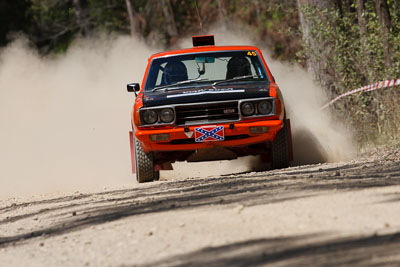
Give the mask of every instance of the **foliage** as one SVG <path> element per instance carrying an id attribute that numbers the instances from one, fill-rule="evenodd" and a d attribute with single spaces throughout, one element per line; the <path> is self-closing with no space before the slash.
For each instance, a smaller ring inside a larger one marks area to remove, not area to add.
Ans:
<path id="1" fill-rule="evenodd" d="M 385 65 L 384 50 L 384 45 L 381 26 L 373 2 L 369 1 L 366 5 L 362 16 L 365 22 L 365 32 L 361 31 L 355 4 L 351 5 L 354 11 L 343 14 L 338 8 L 325 9 L 321 10 L 311 6 L 305 6 L 303 12 L 311 24 L 311 35 L 315 42 L 321 44 L 317 50 L 304 43 L 304 50 L 299 54 L 302 59 L 312 59 L 323 64 L 322 69 L 324 79 L 329 81 L 328 88 L 332 97 L 355 88 L 380 81 L 398 78 L 400 71 L 399 64 L 400 60 L 399 29 L 400 31 L 399 10 L 391 1 L 390 10 L 392 21 L 387 44 L 391 47 L 391 62 L 390 66 Z M 335 109 L 339 111 L 342 117 L 356 128 L 360 142 L 377 141 L 383 138 L 397 138 L 400 128 L 400 121 L 398 109 L 400 105 L 400 91 L 396 88 L 360 94 L 345 98 L 335 104 Z"/>
<path id="2" fill-rule="evenodd" d="M 30 4 L 28 0 L 4 0 L 0 2 L 0 46 L 5 45 L 9 41 L 8 34 L 25 29 L 27 24 L 28 24 L 29 18 L 26 13 L 27 9 L 28 9 Z"/>
<path id="3" fill-rule="evenodd" d="M 227 8 L 227 18 L 231 21 L 236 21 L 238 20 L 250 26 L 253 30 L 254 34 L 259 41 L 266 43 L 273 53 L 274 57 L 283 60 L 294 60 L 296 53 L 300 48 L 301 33 L 299 31 L 299 24 L 297 4 L 295 0 L 288 0 L 286 1 L 274 0 L 252 1 L 240 0 L 229 1 L 229 5 Z"/>
<path id="4" fill-rule="evenodd" d="M 88 5 L 90 18 L 91 22 L 95 29 L 104 31 L 109 32 L 119 32 L 127 34 L 130 31 L 127 17 L 126 10 L 125 1 L 117 0 L 88 0 Z M 139 0 L 134 2 L 140 2 Z"/>
<path id="5" fill-rule="evenodd" d="M 42 48 L 46 51 L 61 52 L 65 51 L 73 39 L 75 34 L 78 32 L 78 28 L 75 22 L 74 10 L 71 1 L 36 0 L 32 0 L 30 7 L 27 12 L 31 18 L 31 23 L 27 30 L 30 34 L 31 39 L 37 46 Z"/>
<path id="6" fill-rule="evenodd" d="M 235 0 L 230 1 L 224 0 L 168 0 L 170 3 L 178 34 L 183 35 L 201 31 L 205 32 L 219 20 L 229 26 L 234 22 L 249 25 L 260 42 L 270 46 L 274 56 L 284 60 L 291 60 L 295 58 L 295 54 L 300 48 L 300 37 L 298 29 L 298 18 L 295 0 L 261 0 L 257 1 Z M 65 51 L 73 40 L 79 36 L 81 26 L 77 20 L 74 0 L 9 0 L 0 3 L 2 23 L 0 25 L 0 46 L 7 44 L 6 36 L 9 31 L 23 31 L 37 47 L 44 53 L 54 52 L 59 53 Z M 177 36 L 169 36 L 167 29 L 167 23 L 162 8 L 164 1 L 154 0 L 131 0 L 135 13 L 140 25 L 139 34 L 150 43 L 165 46 L 173 46 L 177 40 Z M 125 0 L 86 0 L 91 30 L 94 33 L 101 31 L 127 34 L 131 32 Z M 198 12 L 201 18 L 203 30 L 200 26 Z"/>

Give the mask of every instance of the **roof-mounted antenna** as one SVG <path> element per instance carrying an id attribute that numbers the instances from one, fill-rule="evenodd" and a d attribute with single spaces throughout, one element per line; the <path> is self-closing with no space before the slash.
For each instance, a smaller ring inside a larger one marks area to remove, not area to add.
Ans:
<path id="1" fill-rule="evenodd" d="M 198 8 L 197 3 L 197 1 L 195 0 L 193 0 L 195 4 L 196 9 L 199 21 L 200 27 L 202 30 L 203 28 L 203 27 L 201 19 Z"/>

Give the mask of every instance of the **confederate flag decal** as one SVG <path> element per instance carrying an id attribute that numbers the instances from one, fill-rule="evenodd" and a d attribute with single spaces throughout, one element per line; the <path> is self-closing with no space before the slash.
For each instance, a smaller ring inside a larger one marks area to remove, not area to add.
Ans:
<path id="1" fill-rule="evenodd" d="M 224 139 L 224 127 L 222 126 L 217 126 L 213 125 L 215 126 L 204 126 L 199 128 L 195 128 L 195 141 L 198 142 L 217 141 L 223 141 Z"/>

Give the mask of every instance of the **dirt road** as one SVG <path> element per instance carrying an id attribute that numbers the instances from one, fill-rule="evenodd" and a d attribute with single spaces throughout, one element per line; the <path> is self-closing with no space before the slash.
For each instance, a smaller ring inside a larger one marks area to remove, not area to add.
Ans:
<path id="1" fill-rule="evenodd" d="M 77 193 L 70 195 L 43 196 L 32 198 L 0 201 L 0 266 L 206 266 L 291 265 L 295 266 L 312 265 L 400 266 L 400 154 L 398 150 L 380 156 L 343 163 L 322 164 L 294 167 L 277 171 L 239 173 L 217 177 L 179 179 L 96 193 Z"/>

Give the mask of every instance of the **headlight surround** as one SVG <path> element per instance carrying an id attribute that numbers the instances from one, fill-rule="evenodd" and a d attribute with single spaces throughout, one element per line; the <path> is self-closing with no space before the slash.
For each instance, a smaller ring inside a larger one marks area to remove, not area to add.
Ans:
<path id="1" fill-rule="evenodd" d="M 257 109 L 258 107 L 258 113 L 263 114 L 261 115 L 266 115 L 271 113 L 272 111 L 272 107 L 273 109 L 272 103 L 269 101 L 263 100 L 265 101 L 260 101 L 258 104 Z"/>
<path id="2" fill-rule="evenodd" d="M 165 109 L 161 109 L 160 114 L 160 118 L 163 123 L 169 123 L 173 121 L 174 119 L 174 113 L 173 109 L 169 108 L 163 108 Z"/>
<path id="3" fill-rule="evenodd" d="M 255 111 L 255 107 L 253 103 L 251 102 L 245 102 L 241 104 L 241 111 L 244 116 L 249 116 L 253 115 Z"/>
<path id="4" fill-rule="evenodd" d="M 276 111 L 275 98 L 269 97 L 265 97 L 261 98 L 257 98 L 245 99 L 239 101 L 239 105 L 240 113 L 242 118 L 247 119 L 250 117 L 269 117 L 274 116 Z"/>
<path id="5" fill-rule="evenodd" d="M 156 123 L 158 119 L 158 115 L 156 111 L 149 109 L 150 110 L 145 110 L 142 112 L 142 116 L 143 120 L 146 124 L 152 124 Z"/>

